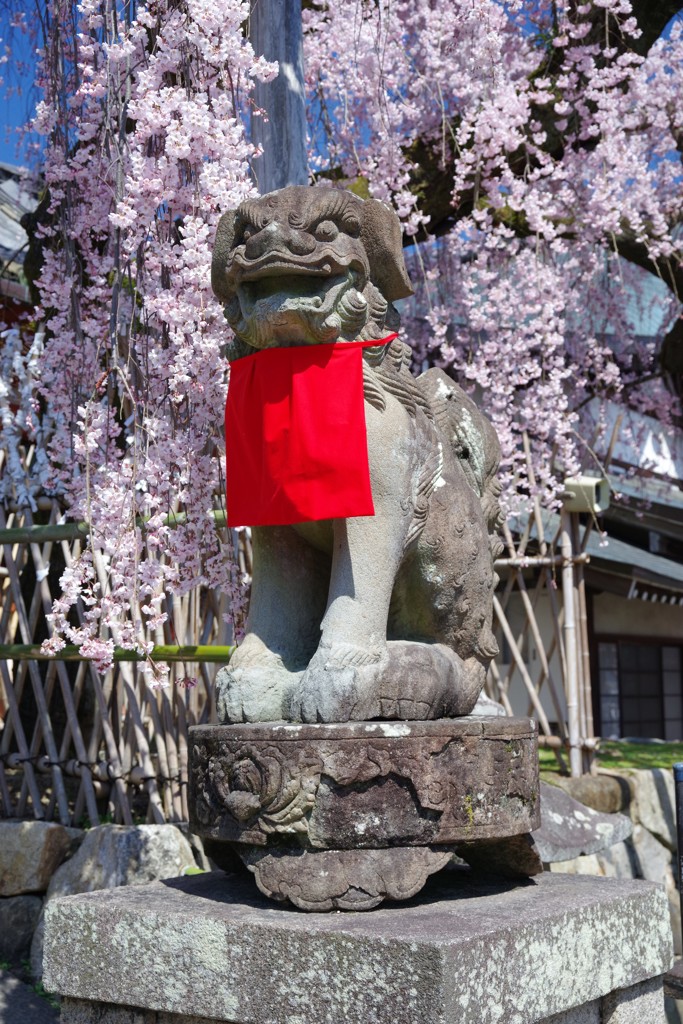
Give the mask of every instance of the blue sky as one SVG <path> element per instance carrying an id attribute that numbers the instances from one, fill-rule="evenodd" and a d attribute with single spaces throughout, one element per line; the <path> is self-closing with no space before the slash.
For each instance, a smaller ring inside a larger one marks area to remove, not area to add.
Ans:
<path id="1" fill-rule="evenodd" d="M 26 164 L 25 144 L 17 150 L 20 137 L 16 130 L 27 121 L 31 114 L 37 97 L 33 77 L 33 68 L 35 64 L 34 45 L 30 40 L 28 35 L 10 26 L 8 12 L 0 8 L 0 53 L 9 55 L 8 61 L 0 66 L 0 78 L 4 79 L 0 91 L 0 100 L 2 115 L 0 126 L 0 162 L 15 164 Z"/>

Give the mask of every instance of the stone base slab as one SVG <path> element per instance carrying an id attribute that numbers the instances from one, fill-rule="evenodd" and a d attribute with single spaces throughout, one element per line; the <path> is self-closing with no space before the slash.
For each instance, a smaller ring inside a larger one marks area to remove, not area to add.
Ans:
<path id="1" fill-rule="evenodd" d="M 658 886 L 644 882 L 544 874 L 523 884 L 485 881 L 463 869 L 434 876 L 416 900 L 377 909 L 371 914 L 305 914 L 270 904 L 243 878 L 216 873 L 54 900 L 46 911 L 45 988 L 63 994 L 62 1024 L 205 1024 L 220 1021 L 242 1024 L 413 1024 L 613 1024 L 664 1024 L 661 976 L 671 966 L 672 954 L 666 897 Z"/>
<path id="2" fill-rule="evenodd" d="M 601 999 L 592 1000 L 578 1007 L 542 1019 L 533 1024 L 665 1024 L 662 996 L 662 983 L 660 977 L 627 988 L 618 990 Z M 60 1024 L 218 1024 L 213 1018 L 182 1016 L 172 1013 L 77 1000 L 67 999 L 62 1002 Z M 455 1017 L 444 1024 L 459 1024 L 460 1018 Z"/>

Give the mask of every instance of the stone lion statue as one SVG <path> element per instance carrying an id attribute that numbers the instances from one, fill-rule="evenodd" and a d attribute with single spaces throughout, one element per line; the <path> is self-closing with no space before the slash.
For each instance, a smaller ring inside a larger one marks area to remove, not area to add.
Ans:
<path id="1" fill-rule="evenodd" d="M 379 719 L 419 720 L 497 712 L 498 706 L 481 695 L 486 673 L 497 646 L 491 629 L 494 556 L 499 553 L 499 445 L 493 428 L 471 400 L 441 369 L 429 369 L 416 378 L 410 372 L 410 348 L 398 340 L 363 349 L 363 377 L 370 477 L 376 515 L 253 529 L 253 580 L 245 637 L 217 678 L 218 719 L 226 723 L 282 720 L 330 723 Z M 380 202 L 326 186 L 292 186 L 247 202 L 220 218 L 213 257 L 212 285 L 236 337 L 228 353 L 232 361 L 267 347 L 381 339 L 399 328 L 399 316 L 392 302 L 412 294 L 403 258 L 400 224 L 394 212 Z"/>

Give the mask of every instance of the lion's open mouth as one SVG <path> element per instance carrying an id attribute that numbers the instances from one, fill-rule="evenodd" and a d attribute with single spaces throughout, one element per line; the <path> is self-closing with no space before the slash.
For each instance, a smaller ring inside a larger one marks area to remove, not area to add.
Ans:
<path id="1" fill-rule="evenodd" d="M 277 254 L 271 254 L 252 264 L 236 258 L 235 263 L 235 268 L 239 282 L 265 279 L 276 276 L 280 279 L 287 277 L 327 277 L 344 271 L 348 264 L 330 257 L 316 260 L 315 262 L 300 262 L 290 259 L 286 259 Z"/>
<path id="2" fill-rule="evenodd" d="M 358 254 L 341 254 L 330 247 L 323 247 L 309 257 L 300 257 L 276 248 L 253 260 L 247 259 L 243 253 L 236 252 L 227 272 L 227 279 L 232 281 L 233 287 L 238 287 L 247 282 L 264 281 L 275 276 L 280 281 L 286 280 L 290 282 L 297 278 L 303 279 L 330 278 L 353 273 L 361 290 L 366 286 L 368 269 Z"/>
<path id="3" fill-rule="evenodd" d="M 324 311 L 328 313 L 333 310 L 341 292 L 352 285 L 352 275 L 347 271 L 341 274 L 331 275 L 297 273 L 262 275 L 255 279 L 242 281 L 236 289 L 243 315 L 247 317 L 254 314 L 260 317 L 272 315 L 280 311 Z"/>
<path id="4" fill-rule="evenodd" d="M 283 300 L 287 298 L 295 299 L 320 298 L 333 286 L 343 280 L 342 276 L 321 275 L 315 276 L 310 273 L 288 273 L 263 276 L 250 280 L 244 278 L 238 287 L 240 298 L 244 297 L 247 305 L 253 305 L 261 300 L 270 298 L 276 295 L 282 296 Z"/>

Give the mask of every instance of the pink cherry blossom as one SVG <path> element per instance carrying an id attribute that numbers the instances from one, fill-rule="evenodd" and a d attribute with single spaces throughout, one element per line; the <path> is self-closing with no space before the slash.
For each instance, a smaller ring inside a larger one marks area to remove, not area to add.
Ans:
<path id="1" fill-rule="evenodd" d="M 502 471 L 508 508 L 526 502 L 535 489 L 546 504 L 555 502 L 565 476 L 603 457 L 609 443 L 609 402 L 668 421 L 681 414 L 678 401 L 659 378 L 657 343 L 681 312 L 665 272 L 680 273 L 681 163 L 683 128 L 683 28 L 679 21 L 643 55 L 634 48 L 640 33 L 628 0 L 592 0 L 583 4 L 489 0 L 356 0 L 336 4 L 315 0 L 303 12 L 312 176 L 339 178 L 394 206 L 403 222 L 416 297 L 402 305 L 403 333 L 415 351 L 415 369 L 441 365 L 477 397 L 498 429 L 504 455 Z M 49 0 L 34 127 L 45 136 L 50 209 L 40 231 L 45 244 L 35 339 L 30 349 L 8 333 L 0 367 L 0 428 L 9 454 L 3 487 L 24 505 L 42 488 L 63 498 L 69 516 L 91 524 L 83 555 L 65 571 L 47 651 L 64 641 L 78 644 L 105 667 L 116 643 L 147 655 L 169 626 L 173 595 L 198 587 L 220 587 L 229 597 L 231 623 L 239 628 L 246 594 L 234 536 L 216 532 L 213 513 L 222 503 L 222 416 L 228 369 L 222 353 L 229 331 L 208 283 L 213 231 L 220 215 L 254 193 L 249 163 L 259 157 L 247 134 L 254 79 L 271 79 L 278 69 L 252 50 L 244 34 L 248 0 L 149 0 L 124 16 L 112 0 Z M 29 475 L 17 453 L 26 435 L 40 452 Z M 69 614 L 79 601 L 85 616 L 77 628 Z M 156 683 L 164 672 L 146 659 L 145 670 Z M 533 485 L 524 451 L 531 448 Z"/>

